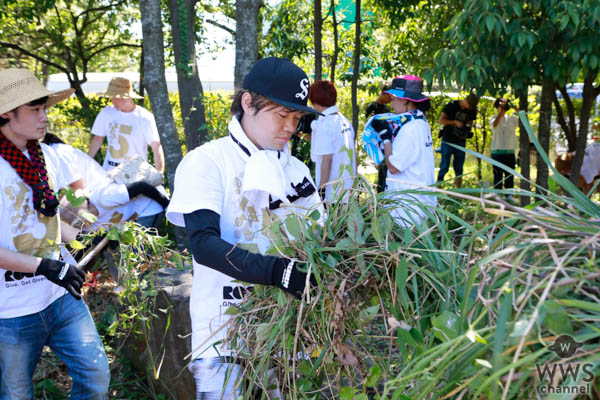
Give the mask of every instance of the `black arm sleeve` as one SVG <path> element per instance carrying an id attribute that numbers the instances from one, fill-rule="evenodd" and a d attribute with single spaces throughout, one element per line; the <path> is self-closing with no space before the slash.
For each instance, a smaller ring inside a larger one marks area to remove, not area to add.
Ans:
<path id="1" fill-rule="evenodd" d="M 220 231 L 220 215 L 210 210 L 202 209 L 184 215 L 186 230 L 194 259 L 199 263 L 216 270 L 241 281 L 254 284 L 276 285 L 280 282 L 283 271 L 290 261 L 280 257 L 260 255 L 238 248 L 222 239 Z"/>
<path id="2" fill-rule="evenodd" d="M 137 181 L 126 185 L 126 186 L 130 200 L 139 195 L 143 195 L 159 203 L 163 208 L 167 207 L 169 203 L 169 199 L 165 196 L 153 186 L 143 181 Z"/>

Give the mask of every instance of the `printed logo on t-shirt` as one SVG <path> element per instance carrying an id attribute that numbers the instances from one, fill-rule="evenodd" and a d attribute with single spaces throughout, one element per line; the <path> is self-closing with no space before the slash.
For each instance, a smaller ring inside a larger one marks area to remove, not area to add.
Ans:
<path id="1" fill-rule="evenodd" d="M 242 286 L 223 286 L 223 300 L 241 300 L 248 294 L 253 291 L 254 287 L 252 286 L 248 287 Z"/>
<path id="2" fill-rule="evenodd" d="M 13 184 L 8 184 L 4 189 L 5 194 L 11 202 L 9 208 L 12 212 L 11 221 L 12 227 L 11 229 L 13 242 L 15 247 L 18 252 L 39 257 L 50 257 L 56 252 L 60 237 L 58 214 L 52 217 L 45 216 L 30 208 L 30 200 L 32 196 L 32 191 L 23 181 L 19 180 Z M 54 186 L 50 177 L 49 182 L 52 189 Z"/>
<path id="3" fill-rule="evenodd" d="M 111 158 L 116 159 L 123 159 L 127 156 L 129 149 L 129 144 L 126 135 L 131 135 L 133 130 L 132 126 L 120 124 L 116 122 L 109 123 L 108 145 Z M 118 147 L 115 146 L 118 144 Z"/>

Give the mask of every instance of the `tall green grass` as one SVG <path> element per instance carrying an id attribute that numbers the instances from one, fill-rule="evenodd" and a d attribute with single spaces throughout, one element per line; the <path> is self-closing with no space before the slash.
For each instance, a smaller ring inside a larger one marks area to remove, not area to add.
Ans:
<path id="1" fill-rule="evenodd" d="M 439 207 L 432 209 L 413 202 L 427 214 L 425 222 L 410 229 L 395 224 L 389 213 L 393 207 L 407 207 L 387 194 L 375 194 L 371 184 L 360 177 L 356 181 L 349 202 L 330 204 L 323 226 L 317 223 L 317 214 L 307 221 L 292 217 L 270 228 L 274 252 L 302 259 L 319 283 L 298 302 L 275 288 L 257 287 L 252 296 L 239 307 L 230 309 L 233 323 L 228 336 L 245 362 L 246 398 L 268 397 L 267 373 L 278 373 L 280 390 L 290 399 L 340 398 L 345 399 L 519 399 L 544 398 L 538 390 L 542 382 L 535 367 L 560 362 L 591 364 L 595 375 L 600 371 L 600 208 L 553 169 L 522 113 L 521 117 L 539 152 L 553 170 L 555 179 L 565 194 L 549 192 L 525 193 L 515 190 L 510 194 L 532 196 L 537 202 L 530 208 L 520 208 L 502 199 L 505 192 L 489 189 L 449 191 L 431 187 L 431 195 L 438 198 Z M 570 358 L 562 361 L 548 347 L 563 333 L 585 344 Z M 555 387 L 574 383 L 557 379 Z M 576 398 L 572 394 L 552 398 Z"/>

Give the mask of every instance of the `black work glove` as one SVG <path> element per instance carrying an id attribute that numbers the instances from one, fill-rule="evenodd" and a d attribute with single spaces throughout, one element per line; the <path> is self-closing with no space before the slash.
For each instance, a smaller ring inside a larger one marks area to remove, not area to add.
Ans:
<path id="1" fill-rule="evenodd" d="M 280 258 L 273 268 L 273 279 L 274 285 L 291 294 L 299 299 L 301 298 L 305 288 L 307 273 L 299 270 L 298 267 L 305 267 L 306 263 L 301 262 L 284 258 Z M 313 274 L 310 275 L 310 282 L 311 286 L 316 286 L 317 284 L 316 280 Z"/>
<path id="2" fill-rule="evenodd" d="M 371 123 L 372 128 L 377 132 L 382 142 L 386 140 L 392 141 L 392 131 L 389 125 L 386 121 L 377 119 L 374 119 Z"/>
<path id="3" fill-rule="evenodd" d="M 138 181 L 126 185 L 127 190 L 130 198 L 131 199 L 141 194 L 157 202 L 165 209 L 166 209 L 169 203 L 169 199 L 165 196 L 153 186 L 143 181 Z"/>
<path id="4" fill-rule="evenodd" d="M 65 288 L 76 300 L 81 300 L 81 288 L 85 280 L 85 272 L 79 268 L 57 260 L 43 258 L 36 271 L 36 274 L 44 275 L 47 279 L 59 286 Z"/>

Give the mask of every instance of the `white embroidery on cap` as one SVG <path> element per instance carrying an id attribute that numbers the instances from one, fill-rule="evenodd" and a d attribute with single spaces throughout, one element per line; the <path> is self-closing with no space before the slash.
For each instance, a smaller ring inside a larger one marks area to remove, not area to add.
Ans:
<path id="1" fill-rule="evenodd" d="M 295 97 L 300 99 L 303 100 L 307 97 L 309 90 L 309 83 L 308 79 L 305 78 L 300 81 L 300 86 L 302 90 L 301 92 L 295 94 Z"/>

